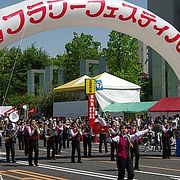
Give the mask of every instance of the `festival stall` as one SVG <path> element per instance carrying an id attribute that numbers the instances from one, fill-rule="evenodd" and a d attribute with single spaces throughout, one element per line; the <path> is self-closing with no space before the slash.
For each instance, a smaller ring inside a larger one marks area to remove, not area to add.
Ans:
<path id="1" fill-rule="evenodd" d="M 137 85 L 120 78 L 112 75 L 106 72 L 103 73 L 98 75 L 94 77 L 91 79 L 95 79 L 98 83 L 101 82 L 101 88 L 96 87 L 96 91 L 95 94 L 99 105 L 101 109 L 102 110 L 113 103 L 137 102 L 141 101 L 140 100 L 140 91 L 141 87 Z M 80 91 L 85 91 L 85 79 L 89 79 L 90 77 L 85 75 L 79 78 L 65 84 L 53 89 L 54 93 L 62 92 L 75 91 L 73 92 Z M 54 115 L 55 115 L 59 114 L 55 112 L 58 107 L 56 106 L 60 104 L 54 103 Z M 61 105 L 62 107 L 62 102 Z"/>

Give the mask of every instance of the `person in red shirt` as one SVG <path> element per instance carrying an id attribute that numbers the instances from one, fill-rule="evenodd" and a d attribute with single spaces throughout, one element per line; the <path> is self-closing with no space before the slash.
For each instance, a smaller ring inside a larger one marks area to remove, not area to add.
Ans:
<path id="1" fill-rule="evenodd" d="M 173 133 L 172 128 L 171 128 L 169 123 L 168 123 L 167 119 L 164 119 L 164 121 L 162 127 L 162 143 L 163 147 L 162 150 L 162 158 L 165 159 L 167 158 L 170 159 L 171 151 L 171 138 L 173 137 Z"/>
<path id="2" fill-rule="evenodd" d="M 30 126 L 28 126 L 28 131 L 29 139 L 28 143 L 29 147 L 29 156 L 28 158 L 29 166 L 33 166 L 33 162 L 32 164 L 33 158 L 33 150 L 35 154 L 34 157 L 34 165 L 37 166 L 38 166 L 38 162 L 39 146 L 39 136 L 40 132 L 38 127 L 36 123 L 36 120 L 32 119 L 30 123 Z"/>
<path id="3" fill-rule="evenodd" d="M 72 148 L 71 161 L 73 163 L 75 163 L 75 151 L 77 150 L 78 157 L 78 161 L 76 162 L 81 163 L 82 163 L 81 158 L 80 144 L 80 140 L 82 133 L 81 129 L 79 128 L 76 121 L 75 120 L 72 124 L 72 129 L 70 131 L 72 144 Z"/>
<path id="4" fill-rule="evenodd" d="M 47 134 L 46 133 L 47 143 L 47 159 L 51 159 L 55 160 L 55 137 L 57 133 L 54 127 L 53 128 L 53 123 L 50 122 L 48 125 Z M 51 158 L 50 152 L 52 148 L 52 156 Z"/>
<path id="5" fill-rule="evenodd" d="M 29 153 L 29 133 L 28 132 L 29 122 L 28 121 L 24 123 L 24 151 L 26 157 Z"/>
<path id="6" fill-rule="evenodd" d="M 24 122 L 20 122 L 19 126 L 17 128 L 17 135 L 19 147 L 19 150 L 23 149 L 22 150 L 24 149 Z"/>
<path id="7" fill-rule="evenodd" d="M 133 142 L 133 146 L 130 148 L 131 156 L 132 162 L 133 160 L 135 155 L 135 168 L 133 169 L 138 170 L 139 170 L 139 159 L 140 155 L 139 150 L 139 139 L 137 139 Z M 138 133 L 138 129 L 137 124 L 135 120 L 133 120 L 130 124 L 129 131 L 130 135 L 132 135 L 136 133 L 137 131 Z"/>
<path id="8" fill-rule="evenodd" d="M 119 128 L 117 128 L 117 124 L 116 121 L 112 121 L 111 124 L 111 128 L 110 126 L 109 131 L 111 138 L 112 138 L 118 135 L 119 133 Z M 115 155 L 116 147 L 114 143 L 110 143 L 111 147 L 111 161 L 115 161 Z"/>
<path id="9" fill-rule="evenodd" d="M 92 130 L 90 126 L 89 121 L 86 121 L 84 126 L 83 129 L 84 127 L 83 132 L 83 145 L 84 153 L 84 157 L 87 157 L 88 154 L 88 157 L 91 157 L 92 143 Z"/>
<path id="10" fill-rule="evenodd" d="M 55 129 L 56 129 L 57 135 L 55 137 L 55 150 L 56 154 L 61 154 L 61 150 L 63 145 L 63 135 L 62 137 L 63 131 L 63 125 L 61 121 L 59 121 L 61 120 L 57 121 L 57 125 Z"/>

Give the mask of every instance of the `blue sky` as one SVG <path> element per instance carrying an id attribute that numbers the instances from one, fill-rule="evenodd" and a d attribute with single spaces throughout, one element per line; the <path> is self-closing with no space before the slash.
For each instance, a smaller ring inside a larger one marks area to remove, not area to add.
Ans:
<path id="1" fill-rule="evenodd" d="M 60 53 L 61 54 L 63 53 L 65 49 L 64 47 L 66 43 L 72 41 L 73 36 L 73 32 L 77 32 L 78 34 L 82 33 L 89 34 L 93 35 L 95 41 L 97 41 L 101 42 L 102 46 L 102 48 L 107 46 L 106 45 L 108 40 L 108 35 L 111 31 L 106 29 L 100 28 L 75 27 L 73 28 L 63 28 L 46 32 L 43 32 L 29 37 L 22 40 L 21 48 L 24 49 L 28 46 L 35 42 L 37 47 L 40 47 L 47 51 L 51 56 L 55 56 Z M 22 1 L 24 0 L 0 0 L 0 8 L 2 8 Z M 132 3 L 146 8 L 147 6 L 147 0 L 127 0 L 127 1 Z M 15 46 L 19 46 L 20 42 L 17 42 L 13 44 L 9 47 Z M 64 37 L 59 40 L 57 40 L 58 35 L 59 36 Z"/>

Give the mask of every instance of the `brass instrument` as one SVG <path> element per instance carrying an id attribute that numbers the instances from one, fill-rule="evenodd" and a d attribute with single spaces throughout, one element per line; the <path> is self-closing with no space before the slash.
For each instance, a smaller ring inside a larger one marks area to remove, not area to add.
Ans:
<path id="1" fill-rule="evenodd" d="M 15 137 L 16 135 L 16 130 L 11 130 L 8 135 L 4 136 L 4 139 L 6 143 L 9 139 L 10 139 Z"/>
<path id="2" fill-rule="evenodd" d="M 38 128 L 38 126 L 34 125 L 36 126 L 32 126 L 33 128 L 33 130 L 37 130 Z"/>
<path id="3" fill-rule="evenodd" d="M 82 129 L 78 128 L 78 132 L 77 135 L 76 135 L 79 140 L 80 140 L 82 133 Z"/>
<path id="4" fill-rule="evenodd" d="M 9 116 L 10 121 L 14 123 L 18 122 L 19 118 L 19 116 L 17 112 L 12 112 Z"/>
<path id="5" fill-rule="evenodd" d="M 55 129 L 51 129 L 50 131 L 50 135 L 46 135 L 45 138 L 46 136 L 46 140 L 47 140 L 52 137 L 58 135 L 57 131 Z"/>

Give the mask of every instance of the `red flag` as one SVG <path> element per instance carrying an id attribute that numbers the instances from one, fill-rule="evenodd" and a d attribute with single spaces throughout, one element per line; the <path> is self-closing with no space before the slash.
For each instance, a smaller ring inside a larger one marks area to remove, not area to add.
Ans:
<path id="1" fill-rule="evenodd" d="M 103 117 L 97 116 L 97 118 L 95 120 L 92 128 L 94 133 L 97 134 L 99 134 L 103 132 L 108 132 L 108 127 L 106 122 L 105 119 L 101 118 Z"/>
<path id="2" fill-rule="evenodd" d="M 28 113 L 32 113 L 32 114 L 36 113 L 36 109 L 34 107 L 32 108 L 28 111 Z"/>
<path id="3" fill-rule="evenodd" d="M 4 113 L 5 117 L 6 116 L 16 111 L 17 111 L 15 107 L 13 107 L 9 109 L 5 112 Z"/>

